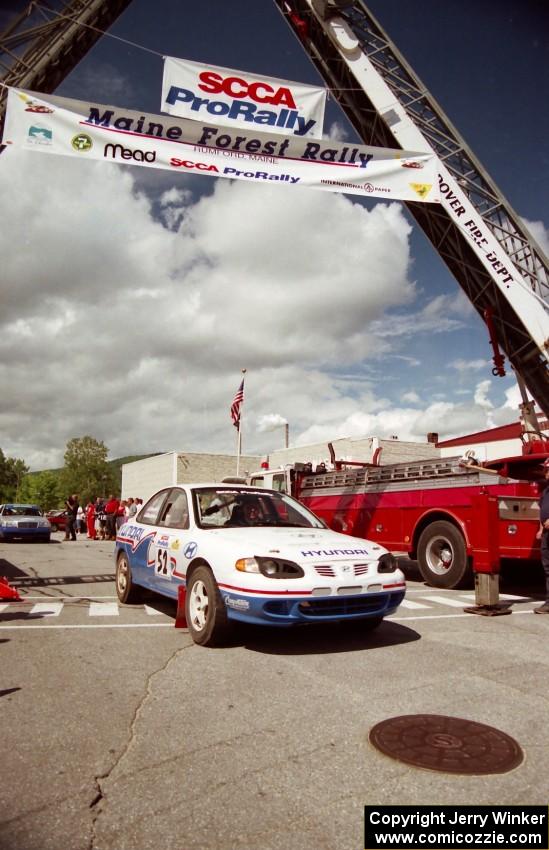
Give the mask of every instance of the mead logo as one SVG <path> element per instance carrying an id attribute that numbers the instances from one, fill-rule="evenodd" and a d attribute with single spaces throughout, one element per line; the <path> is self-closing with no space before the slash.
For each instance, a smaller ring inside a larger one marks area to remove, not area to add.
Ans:
<path id="1" fill-rule="evenodd" d="M 71 143 L 74 150 L 78 152 L 87 152 L 92 148 L 93 144 L 91 137 L 88 134 L 80 133 L 72 138 Z"/>
<path id="2" fill-rule="evenodd" d="M 28 137 L 28 144 L 45 145 L 52 145 L 53 134 L 51 129 L 45 126 L 35 125 L 29 126 Z"/>
<path id="3" fill-rule="evenodd" d="M 151 163 L 156 161 L 156 151 L 148 151 L 134 150 L 123 147 L 121 144 L 114 144 L 110 143 L 105 145 L 103 155 L 105 158 L 110 156 L 113 159 L 133 160 L 135 162 L 144 162 Z"/>

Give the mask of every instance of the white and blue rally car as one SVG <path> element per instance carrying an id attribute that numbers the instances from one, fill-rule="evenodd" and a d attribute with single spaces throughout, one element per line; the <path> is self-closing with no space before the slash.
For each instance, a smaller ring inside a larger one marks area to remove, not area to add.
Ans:
<path id="1" fill-rule="evenodd" d="M 232 621 L 279 626 L 305 623 L 363 619 L 365 629 L 373 629 L 402 602 L 406 583 L 394 556 L 376 543 L 334 532 L 298 501 L 282 493 L 234 484 L 199 484 L 168 487 L 152 496 L 135 518 L 119 527 L 115 550 L 117 595 L 122 604 L 140 602 L 146 589 L 177 599 L 180 585 L 185 586 L 187 626 L 195 643 L 214 646 L 226 638 Z"/>

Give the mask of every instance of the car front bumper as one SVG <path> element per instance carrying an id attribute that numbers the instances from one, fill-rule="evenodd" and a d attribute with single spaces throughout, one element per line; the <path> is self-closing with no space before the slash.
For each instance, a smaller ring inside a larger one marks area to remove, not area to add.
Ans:
<path id="1" fill-rule="evenodd" d="M 229 618 L 243 622 L 276 626 L 290 626 L 294 624 L 318 622 L 350 620 L 384 617 L 394 612 L 405 596 L 405 586 L 373 593 L 350 595 L 333 595 L 320 597 L 304 596 L 297 596 L 290 598 L 286 595 L 266 598 L 253 595 L 238 593 L 221 585 L 220 590 Z"/>
<path id="2" fill-rule="evenodd" d="M 0 539 L 9 541 L 13 539 L 39 539 L 44 540 L 50 537 L 51 531 L 51 527 L 36 527 L 32 528 L 18 527 L 0 527 Z"/>

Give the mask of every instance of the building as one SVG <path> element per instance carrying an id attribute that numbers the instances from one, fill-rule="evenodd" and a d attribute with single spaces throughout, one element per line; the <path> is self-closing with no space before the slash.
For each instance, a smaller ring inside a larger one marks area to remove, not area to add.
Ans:
<path id="1" fill-rule="evenodd" d="M 216 482 L 236 475 L 236 456 L 210 453 L 170 452 L 122 465 L 122 498 L 139 497 L 146 500 L 158 490 L 171 485 L 195 482 Z M 258 456 L 244 455 L 240 458 L 239 473 L 242 477 L 260 467 L 262 457 Z"/>

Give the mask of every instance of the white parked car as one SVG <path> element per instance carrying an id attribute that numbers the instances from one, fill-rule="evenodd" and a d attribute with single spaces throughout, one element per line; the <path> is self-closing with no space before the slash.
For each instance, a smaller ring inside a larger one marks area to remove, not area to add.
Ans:
<path id="1" fill-rule="evenodd" d="M 140 602 L 145 588 L 177 600 L 181 584 L 186 588 L 186 622 L 195 643 L 212 646 L 225 640 L 233 620 L 275 626 L 362 619 L 365 629 L 372 629 L 397 608 L 405 595 L 405 581 L 394 556 L 376 543 L 334 532 L 304 506 L 285 494 L 269 490 L 230 484 L 195 484 L 162 489 L 149 500 L 135 518 L 119 527 L 115 551 L 117 596 L 122 603 Z"/>

